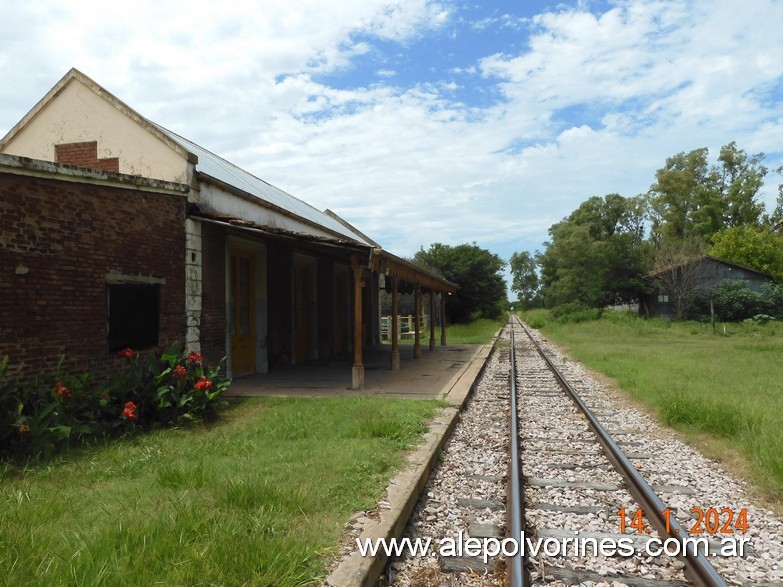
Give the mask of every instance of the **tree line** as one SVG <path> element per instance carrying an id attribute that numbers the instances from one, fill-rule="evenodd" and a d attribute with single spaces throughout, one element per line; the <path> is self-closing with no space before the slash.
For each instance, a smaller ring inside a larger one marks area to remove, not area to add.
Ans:
<path id="1" fill-rule="evenodd" d="M 705 304 L 692 280 L 706 254 L 769 274 L 778 282 L 783 282 L 783 184 L 779 186 L 775 209 L 768 213 L 759 196 L 769 170 L 763 165 L 764 153 L 750 155 L 733 141 L 720 149 L 716 163 L 711 164 L 707 147 L 679 153 L 667 159 L 647 192 L 629 197 L 614 193 L 588 198 L 564 219 L 550 226 L 543 251 L 514 253 L 508 262 L 474 243 L 453 246 L 439 243 L 421 249 L 409 260 L 459 285 L 459 290 L 446 301 L 447 320 L 451 323 L 465 323 L 477 318 L 496 318 L 508 307 L 504 269 L 509 266 L 512 280 L 511 289 L 518 297 L 515 303 L 523 308 L 548 307 L 560 312 L 638 302 L 645 295 L 663 289 L 674 303 L 677 318 L 685 318 L 694 305 Z M 759 309 L 780 305 L 783 315 L 783 285 L 755 298 L 738 290 L 742 284 L 716 290 L 719 300 L 754 300 L 748 307 Z M 401 297 L 401 313 L 412 313 L 412 298 Z M 783 165 L 775 171 L 783 174 Z"/>
<path id="2" fill-rule="evenodd" d="M 503 274 L 506 263 L 500 256 L 480 247 L 475 242 L 470 244 L 462 244 L 454 246 L 440 243 L 431 244 L 426 250 L 422 247 L 410 261 L 442 277 L 459 285 L 458 291 L 446 299 L 446 318 L 449 323 L 467 323 L 479 318 L 498 318 L 507 306 L 506 284 Z M 398 312 L 404 315 L 413 313 L 413 294 L 400 295 Z M 389 295 L 381 294 L 381 314 L 388 315 L 391 311 L 391 300 Z"/>
<path id="3" fill-rule="evenodd" d="M 701 148 L 673 155 L 655 174 L 655 180 L 646 193 L 630 197 L 613 194 L 590 197 L 564 219 L 550 227 L 543 251 L 514 253 L 510 260 L 513 290 L 524 307 L 575 308 L 598 308 L 637 301 L 660 288 L 670 293 L 678 318 L 685 318 L 697 293 L 694 287 L 686 292 L 678 292 L 677 276 L 709 255 L 767 273 L 777 281 L 783 280 L 783 185 L 779 186 L 776 207 L 768 214 L 759 198 L 768 170 L 763 164 L 764 153 L 750 155 L 733 142 L 721 147 L 716 164 L 710 164 L 708 148 Z M 776 171 L 783 174 L 783 166 Z"/>

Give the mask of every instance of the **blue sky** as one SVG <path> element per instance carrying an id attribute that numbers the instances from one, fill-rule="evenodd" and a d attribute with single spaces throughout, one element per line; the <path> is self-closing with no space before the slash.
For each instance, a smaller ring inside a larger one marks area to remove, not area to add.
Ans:
<path id="1" fill-rule="evenodd" d="M 538 2 L 491 2 L 408 0 L 171 1 L 104 2 L 40 0 L 5 6 L 0 32 L 0 135 L 5 134 L 70 67 L 77 67 L 148 118 L 192 140 L 321 209 L 333 209 L 395 254 L 407 256 L 435 241 L 453 244 L 475 242 L 507 259 L 515 251 L 540 249 L 550 227 L 591 196 L 612 193 L 632 196 L 647 190 L 668 156 L 706 146 L 715 158 L 721 146 L 733 141 L 750 153 L 764 152 L 770 172 L 761 198 L 771 209 L 782 178 L 773 171 L 783 164 L 783 1 L 779 0 L 650 0 Z"/>

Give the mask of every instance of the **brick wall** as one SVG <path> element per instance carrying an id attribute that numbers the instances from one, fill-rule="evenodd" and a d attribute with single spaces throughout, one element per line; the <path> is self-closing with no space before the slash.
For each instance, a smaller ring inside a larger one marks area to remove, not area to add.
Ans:
<path id="1" fill-rule="evenodd" d="M 97 153 L 97 141 L 80 142 L 55 145 L 55 162 L 70 165 L 87 168 L 97 169 L 117 173 L 119 172 L 119 159 L 115 157 L 99 159 Z"/>
<path id="2" fill-rule="evenodd" d="M 103 374 L 119 364 L 107 345 L 107 273 L 148 276 L 165 280 L 160 287 L 160 345 L 166 345 L 185 336 L 184 300 L 184 223 L 186 200 L 183 196 L 140 192 L 136 190 L 0 173 L 0 336 L 0 357 L 9 356 L 12 375 L 27 377 L 40 373 L 53 374 L 61 355 L 65 355 L 64 370 L 93 370 Z"/>

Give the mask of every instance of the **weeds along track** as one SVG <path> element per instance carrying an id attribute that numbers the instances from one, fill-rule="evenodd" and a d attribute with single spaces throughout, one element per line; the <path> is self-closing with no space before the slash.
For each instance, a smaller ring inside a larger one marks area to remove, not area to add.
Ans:
<path id="1" fill-rule="evenodd" d="M 689 585 L 783 585 L 783 525 L 771 512 L 753 506 L 743 485 L 688 447 L 593 378 L 577 364 L 566 360 L 535 331 L 528 332 L 514 319 L 503 331 L 471 398 L 407 526 L 405 538 L 431 541 L 426 556 L 406 552 L 390 561 L 384 584 L 405 586 L 468 585 Z M 510 389 L 512 330 L 515 344 L 521 475 L 524 510 L 524 536 L 512 536 L 508 513 Z M 591 425 L 564 390 L 532 341 L 536 340 L 604 430 L 614 437 L 624 456 L 608 456 Z M 706 541 L 709 553 L 696 560 L 671 555 L 686 532 Z M 618 460 L 626 460 L 635 473 L 645 478 L 660 501 L 639 500 L 639 488 L 615 467 Z M 524 574 L 520 578 L 509 576 L 514 566 L 502 551 L 495 556 L 493 540 L 508 552 L 525 541 Z M 719 555 L 725 539 L 737 548 L 742 542 L 743 555 Z M 490 550 L 471 551 L 468 543 Z"/>

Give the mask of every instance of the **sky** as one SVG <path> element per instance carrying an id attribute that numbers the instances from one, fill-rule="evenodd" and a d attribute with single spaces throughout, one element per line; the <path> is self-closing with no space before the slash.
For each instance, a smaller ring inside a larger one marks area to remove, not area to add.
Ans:
<path id="1" fill-rule="evenodd" d="M 474 242 L 508 260 L 513 252 L 541 250 L 549 229 L 591 196 L 615 193 L 630 197 L 647 191 L 669 156 L 707 146 L 714 162 L 721 146 L 733 141 L 750 154 L 764 152 L 769 173 L 761 197 L 771 212 L 782 177 L 774 172 L 783 162 L 783 0 L 624 0 L 620 1 L 378 0 L 204 0 L 63 1 L 4 2 L 0 29 L 0 137 L 10 130 L 71 67 L 76 67 L 147 118 L 187 138 L 320 209 L 332 209 L 394 254 L 407 257 L 435 242 L 455 245 Z"/>

